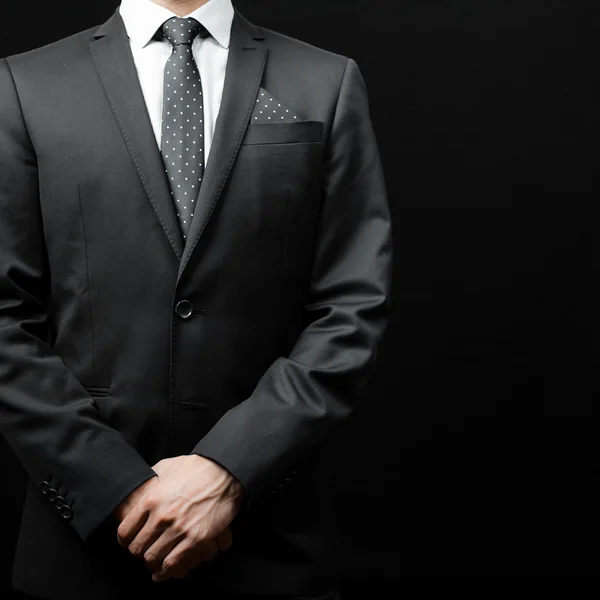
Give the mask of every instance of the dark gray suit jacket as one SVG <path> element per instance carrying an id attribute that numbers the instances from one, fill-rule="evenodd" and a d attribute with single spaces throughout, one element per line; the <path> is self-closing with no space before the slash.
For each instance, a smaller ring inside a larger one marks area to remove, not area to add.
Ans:
<path id="1" fill-rule="evenodd" d="M 117 543 L 113 508 L 154 472 L 150 466 L 163 458 L 194 452 L 212 459 L 231 471 L 243 484 L 247 500 L 232 524 L 233 547 L 172 585 L 197 594 L 201 581 L 242 593 L 318 594 L 336 586 L 339 571 L 333 504 L 323 452 L 334 431 L 356 407 L 374 367 L 377 350 L 389 319 L 392 251 L 390 215 L 378 149 L 370 119 L 365 84 L 355 61 L 249 23 L 236 9 L 222 102 L 206 172 L 185 247 L 119 10 L 104 23 L 40 48 L 0 59 L 0 430 L 30 476 L 11 582 L 19 590 L 48 598 L 114 598 L 128 586 L 139 591 L 150 579 L 150 572 Z M 299 122 L 252 125 L 251 116 L 261 86 L 294 110 Z"/>

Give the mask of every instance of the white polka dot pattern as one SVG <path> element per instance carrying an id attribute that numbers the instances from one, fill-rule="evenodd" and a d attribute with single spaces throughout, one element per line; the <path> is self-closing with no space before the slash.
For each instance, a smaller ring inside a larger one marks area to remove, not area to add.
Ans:
<path id="1" fill-rule="evenodd" d="M 299 116 L 291 109 L 262 87 L 259 90 L 250 124 L 258 124 L 281 123 L 292 122 L 300 120 Z"/>
<path id="2" fill-rule="evenodd" d="M 161 28 L 165 38 L 173 45 L 173 51 L 166 64 L 164 75 L 164 93 L 161 138 L 161 152 L 180 224 L 185 239 L 190 226 L 204 171 L 204 122 L 202 87 L 198 68 L 192 54 L 191 45 L 196 36 L 207 37 L 209 32 L 194 18 L 172 17 L 163 23 Z"/>

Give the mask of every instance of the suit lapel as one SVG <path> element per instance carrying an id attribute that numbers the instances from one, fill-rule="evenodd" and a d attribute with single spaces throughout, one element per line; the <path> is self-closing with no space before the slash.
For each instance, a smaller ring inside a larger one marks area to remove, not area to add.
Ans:
<path id="1" fill-rule="evenodd" d="M 109 19 L 97 29 L 90 44 L 90 51 L 110 105 L 143 186 L 170 244 L 178 259 L 182 257 L 184 243 L 163 161 L 156 141 L 133 59 L 125 27 L 117 8 Z"/>
<path id="2" fill-rule="evenodd" d="M 178 276 L 179 280 L 200 237 L 206 226 L 229 176 L 243 137 L 250 120 L 260 85 L 268 53 L 268 48 L 254 40 L 264 39 L 260 32 L 235 9 L 231 33 L 231 37 L 222 98 L 210 151 L 194 214 L 186 240 Z"/>
<path id="3" fill-rule="evenodd" d="M 178 281 L 212 213 L 229 176 L 253 110 L 268 55 L 268 48 L 256 41 L 264 39 L 259 30 L 247 20 L 235 8 L 222 98 L 209 156 L 192 221 L 185 244 L 177 217 L 163 161 L 152 128 L 124 24 L 117 9 L 110 18 L 95 31 L 90 49 L 99 76 L 131 157 L 148 197 L 173 250 L 180 261 Z"/>

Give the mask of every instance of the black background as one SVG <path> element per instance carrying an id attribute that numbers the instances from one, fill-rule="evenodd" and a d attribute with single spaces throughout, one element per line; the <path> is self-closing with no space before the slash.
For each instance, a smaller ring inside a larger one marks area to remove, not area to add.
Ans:
<path id="1" fill-rule="evenodd" d="M 365 598 L 380 594 L 441 588 L 484 589 L 487 594 L 510 587 L 549 592 L 595 587 L 599 564 L 598 471 L 598 284 L 597 218 L 599 159 L 598 31 L 600 7 L 597 0 L 303 0 L 233 0 L 239 11 L 254 23 L 356 59 L 368 86 L 372 119 L 384 164 L 394 225 L 395 257 L 392 319 L 382 346 L 376 374 L 362 403 L 341 433 L 335 491 L 346 545 L 344 598 Z M 0 57 L 27 50 L 106 21 L 117 2 L 30 2 L 11 6 L 0 39 Z M 26 474 L 2 441 L 2 549 L 13 555 Z M 9 586 L 11 560 L 1 562 L 2 594 Z"/>

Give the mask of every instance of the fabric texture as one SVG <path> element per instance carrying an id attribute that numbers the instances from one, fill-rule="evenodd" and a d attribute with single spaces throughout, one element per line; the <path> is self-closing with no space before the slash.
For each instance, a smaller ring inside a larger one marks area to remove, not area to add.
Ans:
<path id="1" fill-rule="evenodd" d="M 0 59 L 0 431 L 29 476 L 13 567 L 12 585 L 17 591 L 54 600 L 107 600 L 152 584 L 148 568 L 116 543 L 116 520 L 110 514 L 141 483 L 156 475 L 152 466 L 164 458 L 196 453 L 219 463 L 242 483 L 246 505 L 231 522 L 233 546 L 170 585 L 176 598 L 198 598 L 207 580 L 219 591 L 255 596 L 314 597 L 339 585 L 341 565 L 333 476 L 336 433 L 356 408 L 373 371 L 379 345 L 389 320 L 392 255 L 391 222 L 381 162 L 370 118 L 365 81 L 355 60 L 252 24 L 235 11 L 221 105 L 190 228 L 184 241 L 168 178 L 123 20 L 117 9 L 106 22 L 31 51 Z M 261 104 L 261 88 L 299 117 L 286 122 L 256 124 L 251 117 Z M 208 37 L 201 42 L 202 53 L 216 44 Z M 162 48 L 170 43 L 151 41 L 146 46 Z"/>
<path id="2" fill-rule="evenodd" d="M 156 144 L 160 149 L 162 129 L 163 76 L 166 63 L 172 53 L 173 48 L 160 30 L 163 22 L 178 15 L 151 0 L 121 0 L 118 11 L 123 21 L 127 35 L 129 47 L 144 100 L 142 108 L 146 107 L 154 135 Z M 197 36 L 191 44 L 192 53 L 199 70 L 202 83 L 204 114 L 205 165 L 209 160 L 214 132 L 222 98 L 225 76 L 231 41 L 231 29 L 234 12 L 231 0 L 211 0 L 184 16 L 193 18 L 202 24 L 211 35 L 205 38 Z"/>
<path id="3" fill-rule="evenodd" d="M 272 94 L 262 87 L 260 87 L 258 95 L 251 119 L 251 124 L 266 124 L 287 123 L 301 120 L 295 111 L 278 99 Z"/>
<path id="4" fill-rule="evenodd" d="M 190 226 L 204 171 L 204 119 L 202 85 L 199 72 L 190 47 L 196 36 L 207 37 L 209 34 L 205 27 L 193 18 L 172 17 L 163 24 L 161 29 L 165 37 L 173 47 L 172 54 L 166 64 L 164 74 L 164 91 L 161 150 L 178 216 L 184 239 Z"/>

